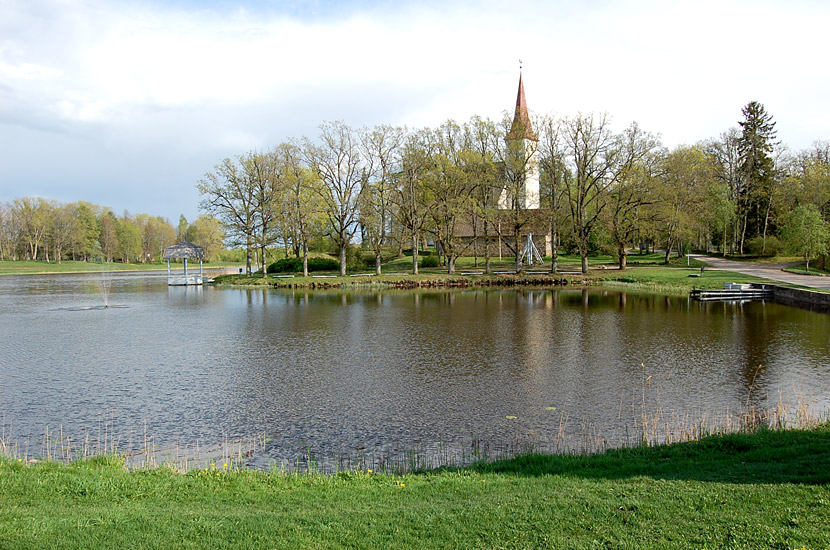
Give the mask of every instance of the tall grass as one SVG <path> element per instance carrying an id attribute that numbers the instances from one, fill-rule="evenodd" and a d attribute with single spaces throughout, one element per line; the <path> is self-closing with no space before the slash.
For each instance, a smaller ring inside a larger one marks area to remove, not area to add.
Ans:
<path id="1" fill-rule="evenodd" d="M 496 442 L 471 433 L 465 444 L 438 441 L 423 445 L 397 440 L 383 449 L 358 453 L 346 452 L 333 455 L 319 455 L 309 447 L 300 449 L 292 460 L 271 461 L 264 467 L 258 453 L 264 453 L 271 440 L 263 436 L 235 440 L 222 436 L 220 441 L 206 444 L 200 442 L 159 446 L 146 428 L 139 434 L 130 433 L 127 438 L 117 437 L 112 416 L 99 423 L 95 432 L 88 431 L 81 440 L 71 439 L 62 428 L 45 428 L 39 442 L 39 453 L 34 454 L 38 441 L 14 439 L 10 425 L 4 419 L 0 435 L 0 456 L 29 463 L 45 460 L 68 464 L 74 461 L 105 457 L 119 460 L 127 470 L 163 467 L 181 473 L 205 469 L 234 470 L 253 467 L 292 474 L 335 474 L 346 471 L 371 471 L 402 475 L 407 473 L 507 459 L 531 453 L 562 455 L 593 455 L 614 448 L 628 448 L 697 441 L 708 436 L 736 433 L 751 433 L 760 429 L 812 429 L 828 420 L 828 411 L 815 411 L 800 392 L 779 393 L 777 401 L 767 408 L 752 406 L 753 381 L 743 406 L 738 410 L 706 411 L 682 414 L 664 409 L 653 378 L 642 364 L 641 392 L 627 406 L 621 397 L 614 425 L 600 425 L 585 418 L 577 418 L 565 411 L 560 412 L 552 432 L 529 438 L 518 426 L 514 437 Z"/>

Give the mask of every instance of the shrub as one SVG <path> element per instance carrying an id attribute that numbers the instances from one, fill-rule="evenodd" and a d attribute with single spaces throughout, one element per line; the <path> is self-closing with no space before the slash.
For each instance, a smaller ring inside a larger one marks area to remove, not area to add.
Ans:
<path id="1" fill-rule="evenodd" d="M 268 273 L 302 272 L 302 258 L 285 258 L 273 263 L 268 266 Z M 339 271 L 339 262 L 331 258 L 313 257 L 308 258 L 308 268 L 309 272 L 324 271 Z"/>
<path id="2" fill-rule="evenodd" d="M 427 255 L 421 256 L 419 253 L 419 267 L 424 268 L 439 267 L 438 255 Z"/>
<path id="3" fill-rule="evenodd" d="M 745 250 L 749 255 L 761 257 L 773 257 L 779 254 L 783 250 L 783 245 L 779 239 L 771 235 L 766 237 L 766 246 L 764 246 L 764 239 L 761 235 L 748 240 L 745 244 Z"/>

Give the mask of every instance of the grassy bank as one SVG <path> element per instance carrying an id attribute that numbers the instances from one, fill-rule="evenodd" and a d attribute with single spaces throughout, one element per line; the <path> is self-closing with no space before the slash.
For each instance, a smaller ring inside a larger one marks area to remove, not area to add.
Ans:
<path id="1" fill-rule="evenodd" d="M 126 264 L 117 262 L 101 263 L 77 261 L 64 261 L 59 264 L 55 262 L 33 261 L 0 261 L 0 275 L 19 274 L 35 274 L 103 272 L 167 270 L 167 264 Z M 234 266 L 238 264 L 226 264 L 204 264 L 206 269 L 219 267 Z M 172 268 L 182 270 L 182 264 L 175 264 Z M 193 263 L 188 264 L 192 269 Z M 196 269 L 198 269 L 198 262 L 196 262 Z"/>
<path id="2" fill-rule="evenodd" d="M 687 293 L 694 288 L 722 288 L 725 282 L 771 282 L 764 279 L 723 271 L 702 271 L 698 268 L 672 267 L 630 267 L 623 271 L 612 269 L 592 269 L 586 274 L 568 272 L 555 274 L 535 273 L 487 275 L 481 274 L 460 274 L 450 275 L 432 270 L 415 275 L 409 274 L 386 274 L 379 276 L 369 275 L 340 277 L 330 273 L 324 278 L 297 275 L 287 278 L 270 275 L 267 279 L 260 276 L 228 275 L 216 277 L 216 283 L 243 286 L 268 286 L 276 288 L 335 288 L 339 289 L 406 288 L 433 288 L 527 286 L 549 287 L 554 286 L 610 286 L 635 290 L 669 293 Z"/>
<path id="3" fill-rule="evenodd" d="M 830 427 L 825 424 L 811 430 L 768 431 L 708 437 L 692 443 L 618 450 L 592 456 L 527 456 L 458 470 L 449 469 L 402 476 L 387 476 L 365 471 L 326 476 L 207 469 L 182 475 L 163 468 L 126 472 L 119 460 L 102 458 L 65 465 L 0 459 L 0 547 L 8 548 L 455 548 L 830 548 Z"/>

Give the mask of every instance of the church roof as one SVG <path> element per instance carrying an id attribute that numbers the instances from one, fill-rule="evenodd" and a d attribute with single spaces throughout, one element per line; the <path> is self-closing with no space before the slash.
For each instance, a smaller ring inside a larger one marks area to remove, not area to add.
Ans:
<path id="1" fill-rule="evenodd" d="M 538 138 L 534 132 L 530 121 L 521 72 L 520 77 L 514 117 L 511 128 L 506 137 L 506 141 L 525 139 L 534 141 L 538 141 Z"/>

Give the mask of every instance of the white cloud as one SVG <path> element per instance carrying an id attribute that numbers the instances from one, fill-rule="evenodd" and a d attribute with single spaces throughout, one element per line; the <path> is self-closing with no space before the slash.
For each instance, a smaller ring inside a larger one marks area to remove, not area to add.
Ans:
<path id="1" fill-rule="evenodd" d="M 204 162 L 275 144 L 282 139 L 315 134 L 322 120 L 342 119 L 354 126 L 391 123 L 413 126 L 436 125 L 449 118 L 464 120 L 474 114 L 498 118 L 514 104 L 519 58 L 523 59 L 529 106 L 538 113 L 610 112 L 619 128 L 636 119 L 645 130 L 661 133 L 668 146 L 712 137 L 738 122 L 741 106 L 754 99 L 765 103 L 778 123 L 779 137 L 796 149 L 830 137 L 830 123 L 825 106 L 830 80 L 824 68 L 830 6 L 808 0 L 789 2 L 734 0 L 683 2 L 597 0 L 581 4 L 559 1 L 404 3 L 378 7 L 342 7 L 321 17 L 326 5 L 280 14 L 262 5 L 191 10 L 156 4 L 123 4 L 92 0 L 0 0 L 0 139 L 34 145 L 30 159 L 22 148 L 0 154 L 4 168 L 2 201 L 19 195 L 26 168 L 48 148 L 66 148 L 69 135 L 77 158 L 99 159 L 100 173 L 112 174 L 128 164 L 137 182 L 170 178 L 166 188 L 181 187 L 192 202 L 177 208 L 195 214 L 194 181 L 212 166 Z M 101 180 L 94 167 L 75 166 L 69 156 L 52 186 Z M 133 204 L 126 188 L 124 208 L 136 211 L 152 208 Z"/>

